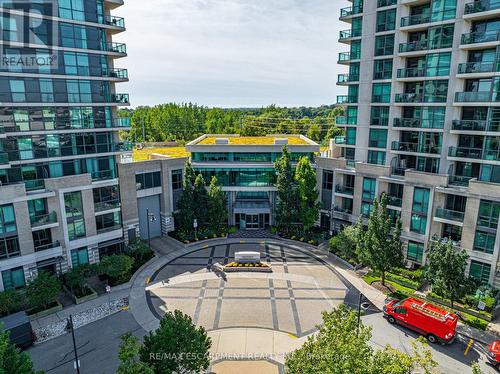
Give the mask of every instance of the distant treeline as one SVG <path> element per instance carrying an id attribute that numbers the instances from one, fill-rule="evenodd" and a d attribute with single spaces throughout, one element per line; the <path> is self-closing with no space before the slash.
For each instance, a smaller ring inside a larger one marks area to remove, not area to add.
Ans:
<path id="1" fill-rule="evenodd" d="M 132 129 L 126 136 L 128 140 L 135 142 L 144 142 L 143 131 L 143 123 L 145 131 L 145 140 L 149 142 L 158 142 L 175 141 L 181 143 L 190 141 L 203 134 L 239 134 L 249 136 L 255 136 L 275 133 L 286 134 L 303 134 L 318 142 L 327 143 L 328 139 L 343 134 L 342 129 L 335 127 L 335 117 L 343 114 L 343 109 L 332 105 L 317 107 L 281 108 L 273 105 L 265 108 L 231 109 L 209 108 L 193 104 L 181 104 L 170 103 L 149 107 L 140 107 L 133 109 L 124 109 L 119 112 L 120 117 L 131 117 Z"/>

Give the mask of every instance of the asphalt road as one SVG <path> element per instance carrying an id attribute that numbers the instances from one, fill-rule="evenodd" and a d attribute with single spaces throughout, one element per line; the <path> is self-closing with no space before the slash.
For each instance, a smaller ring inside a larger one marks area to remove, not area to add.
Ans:
<path id="1" fill-rule="evenodd" d="M 81 366 L 80 374 L 114 374 L 119 364 L 117 353 L 121 341 L 120 337 L 128 331 L 139 337 L 143 336 L 145 332 L 137 323 L 129 311 L 122 311 L 113 315 L 80 328 L 75 331 L 79 357 Z M 71 334 L 67 334 L 31 348 L 28 352 L 31 356 L 37 370 L 42 370 L 49 374 L 76 374 L 74 367 L 74 355 Z"/>

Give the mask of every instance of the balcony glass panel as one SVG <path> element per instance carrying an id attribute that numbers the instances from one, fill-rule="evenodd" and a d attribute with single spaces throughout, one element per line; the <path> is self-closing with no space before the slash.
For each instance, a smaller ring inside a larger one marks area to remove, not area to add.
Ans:
<path id="1" fill-rule="evenodd" d="M 482 159 L 482 155 L 483 153 L 482 149 L 478 148 L 455 147 L 450 147 L 448 155 L 451 157 L 467 158 Z"/>
<path id="2" fill-rule="evenodd" d="M 467 14 L 471 14 L 475 13 L 488 11 L 493 10 L 500 9 L 500 3 L 499 1 L 491 0 L 479 0 L 465 4 L 465 9 L 464 13 Z"/>
<path id="3" fill-rule="evenodd" d="M 461 44 L 472 44 L 479 43 L 492 42 L 499 41 L 500 39 L 500 32 L 498 31 L 493 30 L 489 31 L 486 31 L 476 32 L 465 34 L 463 34 L 461 40 Z"/>
<path id="4" fill-rule="evenodd" d="M 496 132 L 500 131 L 500 121 L 490 121 L 468 120 L 454 120 L 452 126 L 452 130 L 473 131 L 485 131 Z"/>
<path id="5" fill-rule="evenodd" d="M 437 208 L 435 216 L 439 218 L 450 220 L 454 221 L 463 222 L 464 218 L 464 214 L 463 212 L 455 211 L 448 209 L 441 208 Z"/>
<path id="6" fill-rule="evenodd" d="M 458 69 L 458 74 L 486 73 L 500 71 L 500 63 L 490 62 L 471 62 L 459 64 Z"/>

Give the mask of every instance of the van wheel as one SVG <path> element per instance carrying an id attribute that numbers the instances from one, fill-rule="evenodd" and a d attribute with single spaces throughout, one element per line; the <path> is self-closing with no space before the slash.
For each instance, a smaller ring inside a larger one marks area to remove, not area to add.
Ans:
<path id="1" fill-rule="evenodd" d="M 389 323 L 391 324 L 395 324 L 396 323 L 396 319 L 395 321 L 394 317 L 390 316 L 388 316 L 388 319 L 387 317 Z"/>
<path id="2" fill-rule="evenodd" d="M 434 335 L 430 334 L 427 336 L 427 340 L 431 343 L 433 344 L 437 343 L 437 339 Z"/>

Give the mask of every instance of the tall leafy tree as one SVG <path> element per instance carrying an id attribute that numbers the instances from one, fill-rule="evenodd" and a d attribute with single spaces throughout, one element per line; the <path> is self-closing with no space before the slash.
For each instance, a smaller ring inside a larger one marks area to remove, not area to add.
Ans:
<path id="1" fill-rule="evenodd" d="M 466 275 L 467 262 L 469 257 L 464 249 L 455 249 L 451 240 L 446 243 L 438 242 L 431 244 L 427 257 L 428 263 L 427 277 L 432 286 L 432 290 L 439 295 L 450 300 L 452 308 L 454 301 L 459 299 L 464 296 L 469 289 L 471 283 Z"/>
<path id="2" fill-rule="evenodd" d="M 183 185 L 183 191 L 181 196 L 178 201 L 177 206 L 177 212 L 175 215 L 175 222 L 180 231 L 186 232 L 191 230 L 193 226 L 193 221 L 195 217 L 194 183 L 196 179 L 196 175 L 192 167 L 190 162 L 187 162 L 185 166 Z"/>
<path id="3" fill-rule="evenodd" d="M 285 228 L 285 229 L 289 228 L 291 224 L 296 222 L 297 218 L 297 205 L 298 201 L 297 196 L 297 190 L 291 163 L 291 156 L 286 146 L 283 146 L 282 155 L 275 163 L 275 168 L 277 175 L 276 187 L 277 189 L 277 198 L 276 218 L 278 226 L 282 229 Z"/>
<path id="4" fill-rule="evenodd" d="M 140 349 L 140 360 L 153 368 L 154 372 L 159 374 L 168 373 L 197 373 L 206 370 L 210 364 L 209 351 L 212 343 L 204 328 L 195 326 L 190 316 L 187 315 L 176 309 L 174 312 L 167 312 L 160 322 L 160 327 L 156 330 L 145 337 L 143 345 Z"/>
<path id="5" fill-rule="evenodd" d="M 210 185 L 208 194 L 209 198 L 208 222 L 211 227 L 215 228 L 222 223 L 227 223 L 228 214 L 227 207 L 227 201 L 226 196 L 221 187 L 218 183 L 217 178 L 213 175 Z"/>
<path id="6" fill-rule="evenodd" d="M 316 171 L 312 166 L 308 157 L 301 157 L 297 165 L 295 173 L 295 180 L 297 183 L 297 188 L 299 204 L 299 218 L 304 227 L 305 231 L 309 231 L 318 219 L 320 210 L 320 204 L 318 200 L 319 194 L 316 187 L 317 186 Z"/>
<path id="7" fill-rule="evenodd" d="M 119 348 L 118 356 L 120 361 L 120 364 L 117 370 L 116 374 L 154 374 L 153 369 L 146 363 L 140 361 L 139 354 L 141 346 L 137 338 L 130 333 L 125 333 L 121 338 L 122 342 Z"/>
<path id="8" fill-rule="evenodd" d="M 34 371 L 34 366 L 28 354 L 17 349 L 14 345 L 10 343 L 9 337 L 9 333 L 2 330 L 0 325 L 0 373 L 4 374 L 43 374 L 43 371 Z"/>
<path id="9" fill-rule="evenodd" d="M 385 275 L 391 268 L 401 266 L 404 260 L 402 249 L 401 234 L 401 222 L 398 218 L 394 226 L 392 219 L 389 216 L 387 209 L 387 196 L 383 193 L 380 200 L 375 199 L 373 203 L 373 209 L 368 220 L 368 228 L 366 232 L 363 229 L 361 219 L 358 223 L 358 235 L 357 248 L 358 256 L 363 263 L 370 266 L 375 271 L 380 272 L 382 285 L 385 285 Z"/>
<path id="10" fill-rule="evenodd" d="M 202 174 L 198 174 L 195 181 L 194 186 L 193 194 L 194 206 L 194 211 L 195 217 L 198 221 L 200 225 L 207 223 L 208 221 L 209 195 L 206 188 L 206 184 Z"/>
<path id="11" fill-rule="evenodd" d="M 430 351 L 426 348 L 424 340 L 419 340 L 421 346 L 414 345 L 414 353 L 410 354 L 399 352 L 389 346 L 385 347 L 383 350 L 375 351 L 369 343 L 371 336 L 371 328 L 365 326 L 361 323 L 358 328 L 357 314 L 349 309 L 344 305 L 340 306 L 330 312 L 323 312 L 323 323 L 320 327 L 318 333 L 312 336 L 298 349 L 285 357 L 286 372 L 290 374 L 356 373 L 371 374 L 389 374 L 432 373 L 437 364 L 432 358 Z"/>

